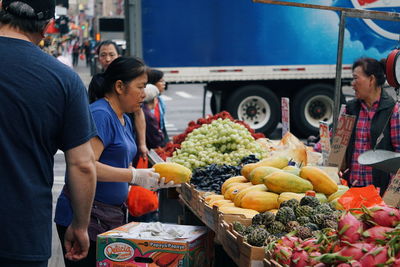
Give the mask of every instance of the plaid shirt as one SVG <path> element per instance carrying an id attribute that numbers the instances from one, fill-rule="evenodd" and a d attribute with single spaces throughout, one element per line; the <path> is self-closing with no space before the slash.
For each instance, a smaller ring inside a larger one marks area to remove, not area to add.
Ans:
<path id="1" fill-rule="evenodd" d="M 359 155 L 368 150 L 374 149 L 371 146 L 371 135 L 370 137 L 371 122 L 377 110 L 379 103 L 380 102 L 376 101 L 369 110 L 364 102 L 361 103 L 361 107 L 357 123 L 356 124 L 354 152 L 351 162 L 351 170 L 349 178 L 350 180 L 350 185 L 359 186 L 366 186 L 372 184 L 372 167 L 358 164 L 358 159 Z M 400 108 L 399 102 L 397 102 L 394 109 L 390 122 L 391 130 L 390 128 L 391 141 L 395 152 L 400 152 L 400 116 L 399 112 Z"/>

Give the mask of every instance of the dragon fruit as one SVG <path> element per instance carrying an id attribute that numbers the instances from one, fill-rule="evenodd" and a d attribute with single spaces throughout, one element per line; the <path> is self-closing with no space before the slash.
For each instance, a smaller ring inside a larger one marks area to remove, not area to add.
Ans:
<path id="1" fill-rule="evenodd" d="M 376 246 L 375 248 L 363 256 L 359 261 L 361 264 L 361 265 L 366 267 L 371 266 L 375 266 L 379 264 L 383 264 L 387 262 L 385 261 L 388 261 L 388 251 L 387 247 L 380 246 Z"/>
<path id="2" fill-rule="evenodd" d="M 318 251 L 314 251 L 310 253 L 309 262 L 309 266 L 314 266 L 318 264 L 317 260 L 315 258 L 319 257 L 320 255 L 321 257 L 321 253 Z"/>
<path id="3" fill-rule="evenodd" d="M 356 243 L 352 244 L 347 242 L 344 242 L 348 245 L 344 247 L 337 253 L 339 254 L 346 257 L 351 256 L 352 258 L 352 260 L 358 260 L 362 257 L 372 249 L 374 248 L 374 245 L 367 243 Z"/>
<path id="4" fill-rule="evenodd" d="M 346 257 L 341 255 L 337 252 L 335 253 L 327 253 L 323 254 L 320 256 L 315 258 L 316 261 L 324 263 L 330 265 L 334 264 L 334 265 L 342 263 L 346 263 L 353 259 L 351 258 L 353 257 Z"/>
<path id="5" fill-rule="evenodd" d="M 301 242 L 301 247 L 306 250 L 310 252 L 310 251 L 314 251 L 319 250 L 320 246 L 317 242 L 319 241 L 315 238 L 308 238 L 310 239 L 306 239 L 302 244 Z"/>
<path id="6" fill-rule="evenodd" d="M 362 209 L 365 214 L 365 216 L 368 220 L 373 222 L 374 224 L 387 227 L 393 227 L 397 226 L 400 222 L 400 212 L 398 209 L 390 207 L 384 206 L 375 206 L 371 208 L 367 208 L 363 207 Z"/>
<path id="7" fill-rule="evenodd" d="M 295 236 L 286 235 L 282 237 L 281 240 L 278 241 L 278 243 L 282 244 L 282 245 L 287 247 L 294 248 L 300 243 L 300 239 L 299 238 Z"/>
<path id="8" fill-rule="evenodd" d="M 362 267 L 361 263 L 357 261 L 351 261 L 348 263 L 342 263 L 336 266 L 339 267 Z"/>
<path id="9" fill-rule="evenodd" d="M 386 227 L 378 225 L 370 228 L 363 232 L 362 235 L 364 238 L 366 242 L 376 242 L 376 240 L 384 240 L 388 238 L 388 237 L 386 234 L 386 233 L 394 230 L 394 228 L 388 227 Z"/>
<path id="10" fill-rule="evenodd" d="M 283 265 L 290 265 L 290 261 L 293 253 L 291 248 L 290 247 L 286 247 L 279 244 L 275 244 L 275 249 L 274 247 L 273 253 L 275 260 L 279 263 Z"/>
<path id="11" fill-rule="evenodd" d="M 290 266 L 293 267 L 301 267 L 310 266 L 309 263 L 309 258 L 308 254 L 305 250 L 299 249 L 295 249 L 295 250 L 292 255 L 291 259 L 291 263 Z"/>
<path id="12" fill-rule="evenodd" d="M 343 214 L 339 221 L 338 226 L 338 233 L 342 241 L 347 241 L 351 243 L 354 243 L 360 240 L 362 231 L 363 231 L 363 223 L 360 221 L 354 216 L 349 212 Z"/>

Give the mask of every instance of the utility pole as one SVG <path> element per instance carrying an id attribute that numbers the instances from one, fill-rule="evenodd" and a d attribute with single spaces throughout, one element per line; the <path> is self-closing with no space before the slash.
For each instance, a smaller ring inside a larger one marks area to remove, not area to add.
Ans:
<path id="1" fill-rule="evenodd" d="M 141 22 L 141 0 L 126 0 L 124 8 L 125 8 L 125 31 L 126 45 L 127 43 L 126 50 L 126 54 L 129 56 L 136 56 L 142 58 L 143 54 L 142 49 L 142 44 L 141 39 L 142 41 Z"/>

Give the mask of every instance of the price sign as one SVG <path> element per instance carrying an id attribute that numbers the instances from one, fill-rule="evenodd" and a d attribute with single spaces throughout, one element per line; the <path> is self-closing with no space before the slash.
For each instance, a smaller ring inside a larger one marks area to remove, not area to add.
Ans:
<path id="1" fill-rule="evenodd" d="M 383 199 L 386 204 L 397 208 L 400 208 L 400 168 L 396 175 L 391 181 L 387 189 L 384 194 Z"/>
<path id="2" fill-rule="evenodd" d="M 328 166 L 338 167 L 340 170 L 345 154 L 353 129 L 356 117 L 352 115 L 342 114 L 340 117 L 334 137 L 333 137 L 331 149 L 328 159 Z"/>
<path id="3" fill-rule="evenodd" d="M 320 125 L 319 129 L 320 133 L 320 140 L 322 153 L 323 161 L 323 166 L 327 166 L 328 161 L 328 157 L 331 149 L 330 142 L 329 124 L 328 123 L 324 121 L 320 121 Z"/>
<path id="4" fill-rule="evenodd" d="M 282 120 L 282 137 L 288 132 L 290 132 L 290 119 L 289 102 L 289 98 L 281 98 L 281 102 Z"/>

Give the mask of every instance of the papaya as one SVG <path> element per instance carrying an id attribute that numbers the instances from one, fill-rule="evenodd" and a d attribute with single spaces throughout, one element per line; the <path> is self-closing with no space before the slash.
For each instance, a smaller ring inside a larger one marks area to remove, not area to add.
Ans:
<path id="1" fill-rule="evenodd" d="M 249 181 L 243 176 L 235 176 L 230 178 L 229 178 L 222 184 L 221 189 L 221 193 L 224 194 L 226 189 L 229 185 L 229 184 L 234 183 L 244 183 Z"/>
<path id="2" fill-rule="evenodd" d="M 345 210 L 343 206 L 338 202 L 338 199 L 341 197 L 338 197 L 334 199 L 329 202 L 330 203 L 331 203 L 333 207 L 337 210 Z"/>
<path id="3" fill-rule="evenodd" d="M 221 200 L 225 198 L 224 197 L 223 195 L 215 194 L 211 194 L 213 195 L 209 195 L 204 198 L 205 202 L 210 205 L 212 204 L 210 203 L 217 200 Z"/>
<path id="4" fill-rule="evenodd" d="M 299 176 L 300 171 L 300 167 L 299 169 L 298 167 L 289 165 L 290 166 L 287 166 L 281 169 L 283 170 L 283 171 L 294 174 L 298 176 Z"/>
<path id="5" fill-rule="evenodd" d="M 332 194 L 338 190 L 338 186 L 330 177 L 326 172 L 315 166 L 303 166 L 300 170 L 300 177 L 301 177 L 308 180 L 312 183 L 314 190 L 318 193 L 322 193 L 328 195 Z"/>
<path id="6" fill-rule="evenodd" d="M 250 172 L 249 179 L 251 183 L 255 185 L 258 184 L 264 184 L 264 177 L 272 173 L 278 171 L 282 171 L 279 169 L 274 167 L 266 166 L 261 166 L 254 169 Z"/>
<path id="7" fill-rule="evenodd" d="M 329 194 L 328 201 L 329 202 L 335 199 L 336 198 L 338 198 L 342 196 L 348 189 L 340 189 L 334 193 L 330 195 Z"/>
<path id="8" fill-rule="evenodd" d="M 242 198 L 247 192 L 252 191 L 267 191 L 267 187 L 263 184 L 258 184 L 260 185 L 254 185 L 243 189 L 238 192 L 234 198 L 233 201 L 237 207 L 241 207 L 241 200 Z"/>
<path id="9" fill-rule="evenodd" d="M 233 200 L 237 193 L 238 193 L 243 189 L 251 186 L 253 185 L 249 182 L 245 183 L 233 183 L 229 185 L 224 194 L 224 198 L 226 199 Z"/>
<path id="10" fill-rule="evenodd" d="M 172 181 L 176 184 L 180 184 L 182 183 L 189 182 L 191 178 L 192 174 L 191 170 L 188 168 L 182 165 L 176 163 L 170 162 L 160 162 L 162 163 L 157 163 L 153 165 L 154 170 L 161 176 L 159 177 L 164 177 L 165 179 L 165 183 Z"/>
<path id="11" fill-rule="evenodd" d="M 255 191 L 250 191 L 242 197 L 241 202 L 241 207 L 244 208 L 251 209 L 255 210 L 259 212 L 264 212 L 268 210 L 275 209 L 279 208 L 278 201 L 278 199 L 279 195 L 271 192 Z"/>
<path id="12" fill-rule="evenodd" d="M 338 190 L 347 190 L 350 188 L 348 186 L 340 184 L 339 186 L 338 184 Z"/>
<path id="13" fill-rule="evenodd" d="M 277 193 L 290 192 L 299 193 L 303 193 L 309 190 L 313 190 L 313 185 L 307 180 L 293 174 L 284 172 L 276 172 L 269 175 L 264 178 L 264 183 L 267 187 L 269 191 Z"/>
<path id="14" fill-rule="evenodd" d="M 292 199 L 295 199 L 299 201 L 300 203 L 301 198 L 302 198 L 306 195 L 303 193 L 298 193 L 288 192 L 284 192 L 280 194 L 278 198 L 278 202 L 279 206 L 282 202 Z"/>
<path id="15" fill-rule="evenodd" d="M 320 202 L 320 203 L 324 203 L 328 202 L 327 197 L 325 194 L 321 193 L 316 193 L 315 196 Z"/>
<path id="16" fill-rule="evenodd" d="M 245 216 L 247 218 L 253 218 L 256 214 L 260 214 L 256 210 L 240 208 L 239 207 L 221 206 L 223 207 L 219 207 L 219 211 L 223 213 L 230 214 L 241 214 Z"/>
<path id="17" fill-rule="evenodd" d="M 229 200 L 224 199 L 222 200 L 218 200 L 211 202 L 213 203 L 209 205 L 211 206 L 215 206 L 220 207 L 230 204 L 233 204 L 229 206 L 234 206 L 234 203 L 233 202 Z"/>
<path id="18" fill-rule="evenodd" d="M 251 171 L 258 167 L 265 166 L 275 167 L 276 168 L 281 169 L 284 167 L 288 166 L 289 161 L 287 157 L 281 156 L 274 156 L 267 158 L 260 161 L 256 163 L 252 163 L 244 165 L 241 171 L 241 174 L 249 180 L 250 176 Z"/>
<path id="19" fill-rule="evenodd" d="M 241 175 L 247 178 L 251 177 L 250 176 L 251 171 L 256 168 L 257 164 L 258 163 L 250 163 L 245 165 L 244 165 L 241 170 Z"/>

